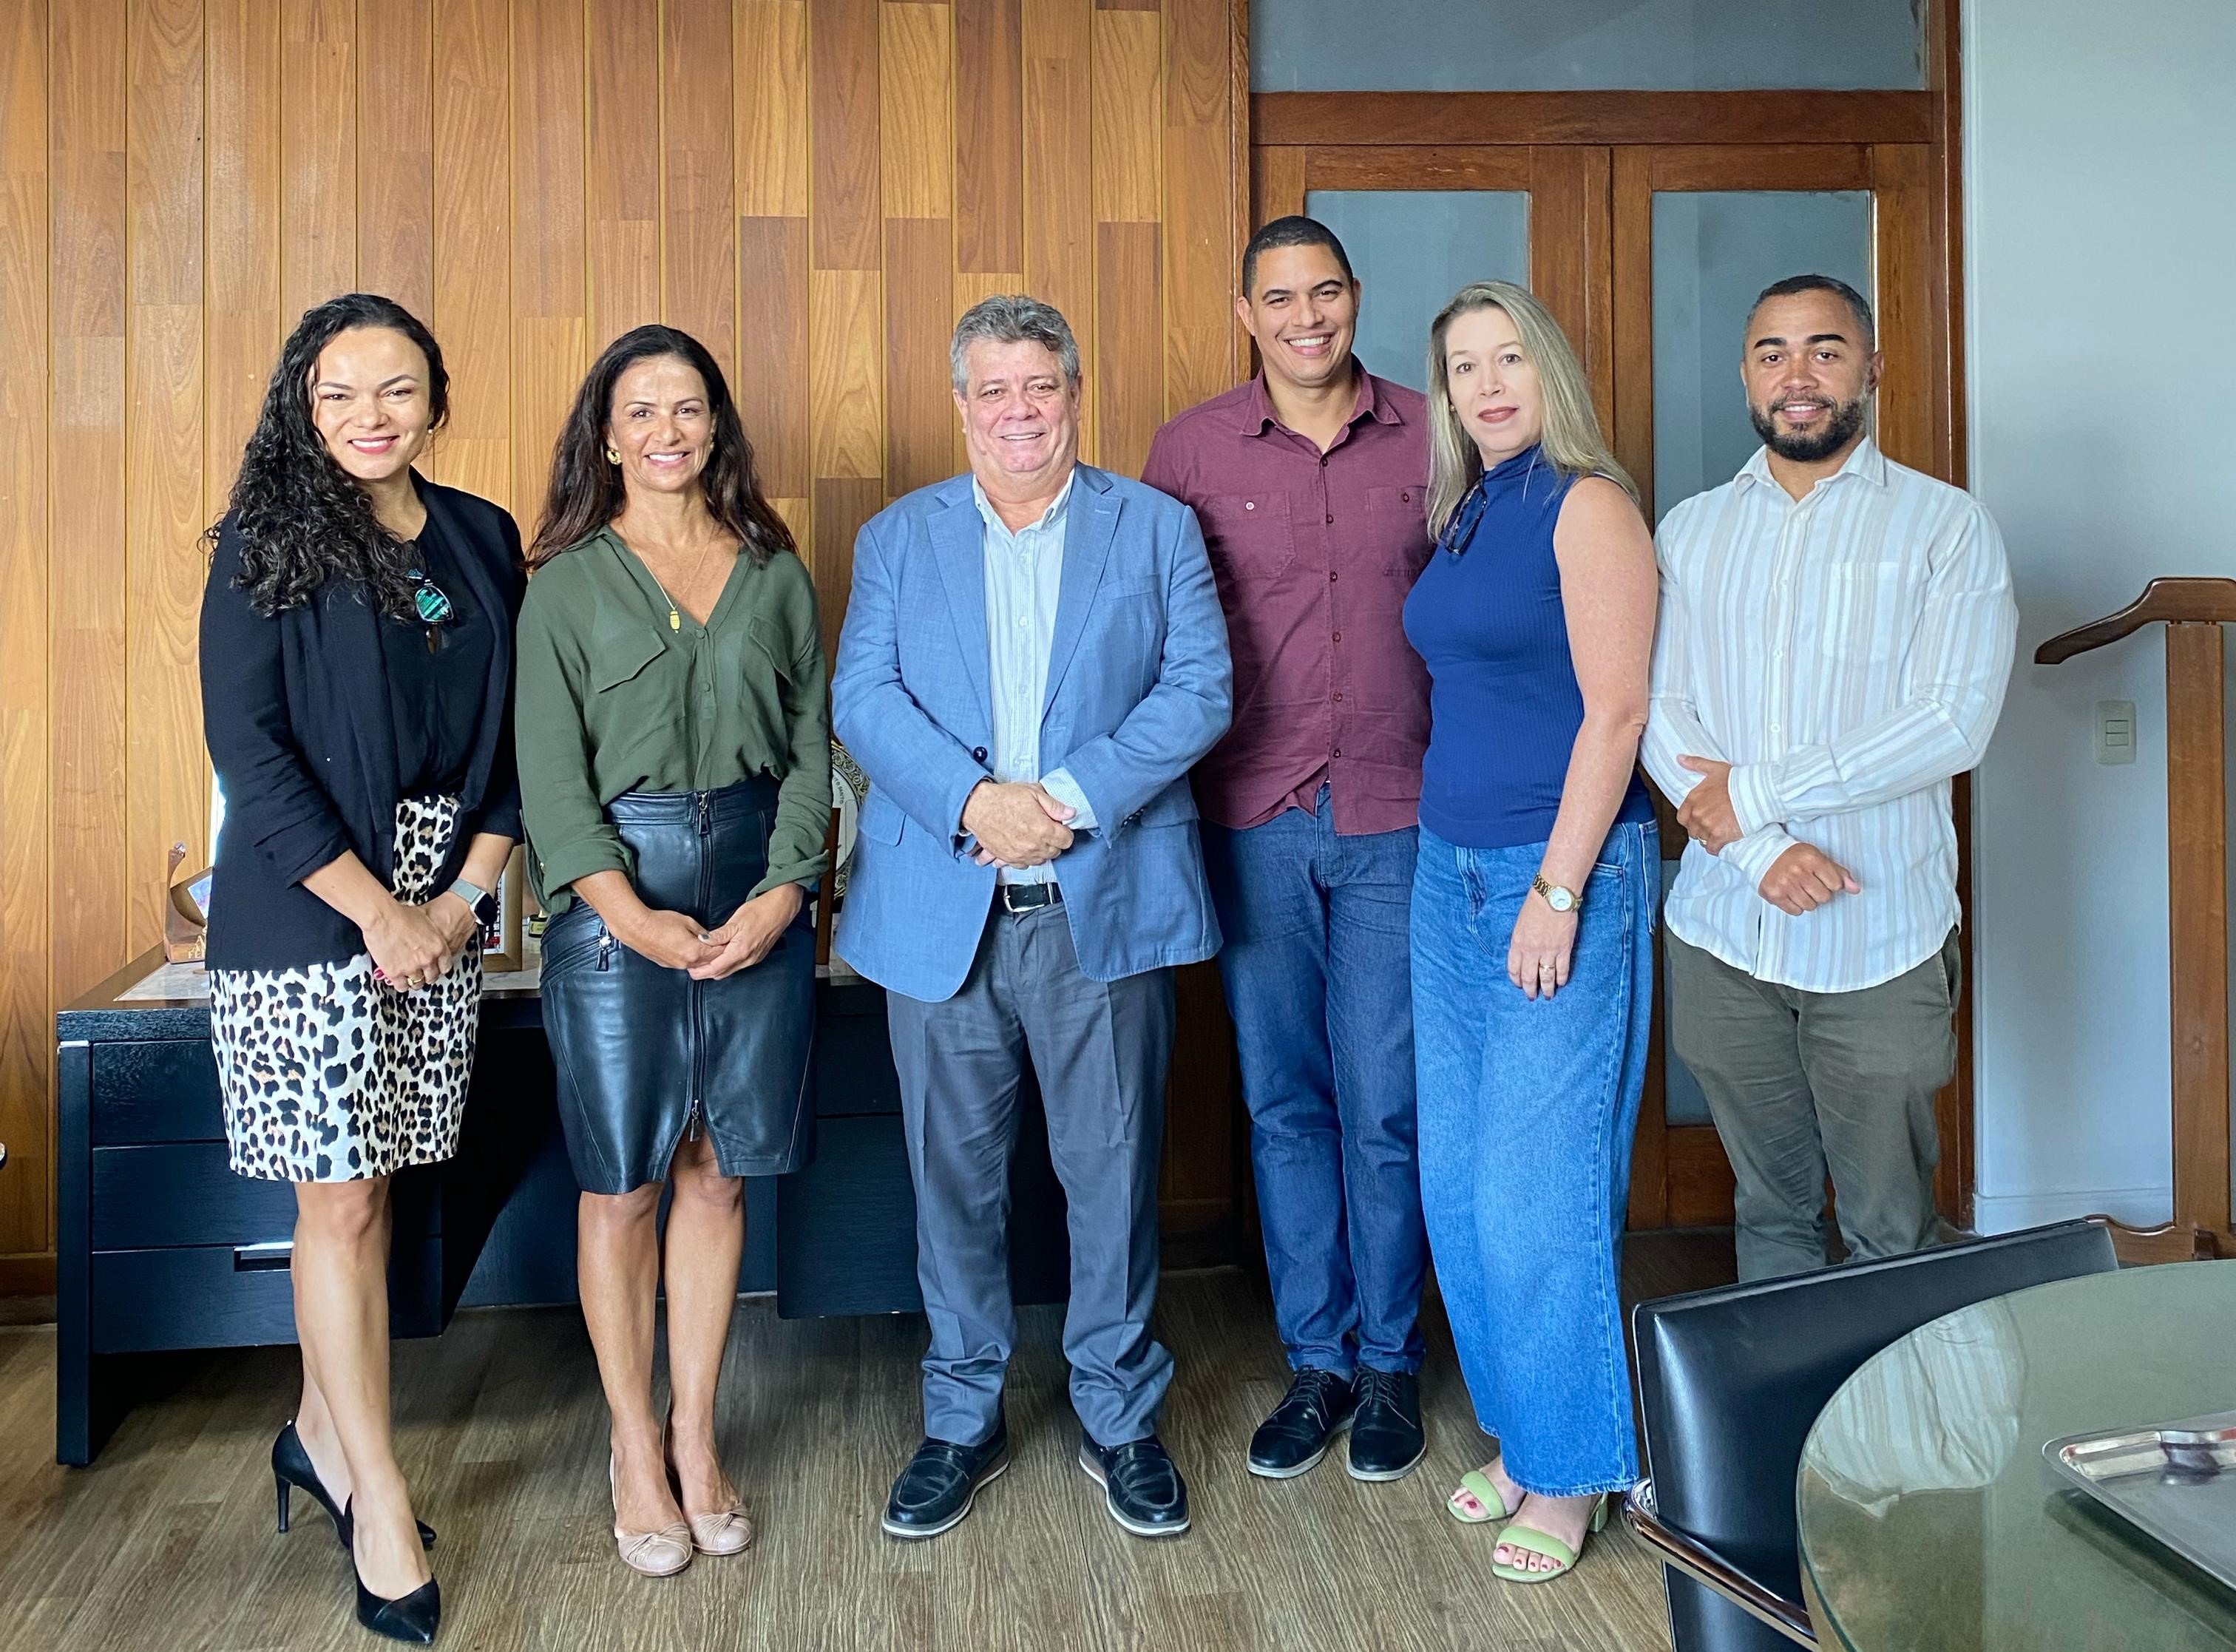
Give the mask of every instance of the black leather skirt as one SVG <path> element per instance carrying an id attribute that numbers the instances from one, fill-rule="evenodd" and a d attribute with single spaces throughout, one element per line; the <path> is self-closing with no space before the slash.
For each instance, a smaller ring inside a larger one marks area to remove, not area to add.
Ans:
<path id="1" fill-rule="evenodd" d="M 761 963 L 720 980 L 702 982 L 652 962 L 621 944 L 580 898 L 549 922 L 543 943 L 541 997 L 570 1159 L 582 1188 L 612 1195 L 667 1179 L 672 1155 L 687 1135 L 711 1137 L 722 1174 L 751 1177 L 799 1170 L 812 1158 L 813 1122 L 807 1079 L 813 1019 L 815 941 L 806 905 Z M 622 794 L 606 811 L 636 861 L 635 888 L 648 906 L 687 913 L 709 930 L 726 921 L 765 874 L 778 786 L 761 778 L 708 793 Z"/>

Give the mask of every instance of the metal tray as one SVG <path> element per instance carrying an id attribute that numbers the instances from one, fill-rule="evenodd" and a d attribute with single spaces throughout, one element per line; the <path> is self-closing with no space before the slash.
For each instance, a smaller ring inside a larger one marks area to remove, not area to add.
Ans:
<path id="1" fill-rule="evenodd" d="M 2076 1435 L 2050 1441 L 2042 1449 L 2053 1471 L 2118 1517 L 2163 1544 L 2233 1589 L 2236 1589 L 2236 1410 L 2144 1427 Z"/>

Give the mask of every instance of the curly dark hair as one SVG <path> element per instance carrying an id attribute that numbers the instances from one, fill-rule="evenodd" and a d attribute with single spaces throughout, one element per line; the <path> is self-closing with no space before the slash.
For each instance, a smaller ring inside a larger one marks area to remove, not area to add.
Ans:
<path id="1" fill-rule="evenodd" d="M 213 548 L 226 521 L 232 521 L 242 541 L 242 568 L 237 582 L 259 613 L 267 615 L 302 605 L 331 578 L 361 582 L 383 613 L 399 619 L 413 619 L 415 583 L 407 576 L 410 559 L 400 541 L 378 523 L 370 496 L 331 455 L 312 418 L 309 380 L 324 347 L 338 335 L 356 327 L 382 327 L 399 332 L 418 348 L 427 360 L 431 429 L 440 428 L 449 413 L 449 380 L 440 348 L 425 326 L 396 301 L 378 294 L 352 293 L 331 299 L 306 312 L 284 345 L 234 481 L 227 512 L 204 536 Z"/>
<path id="2" fill-rule="evenodd" d="M 793 535 L 761 492 L 752 450 L 720 368 L 706 347 L 688 332 L 662 325 L 644 325 L 626 332 L 606 347 L 588 372 L 555 445 L 550 480 L 543 517 L 527 558 L 531 569 L 587 539 L 619 515 L 626 498 L 620 471 L 604 457 L 614 392 L 622 372 L 640 360 L 676 357 L 698 372 L 706 386 L 714 436 L 712 453 L 700 477 L 710 512 L 725 530 L 735 535 L 755 565 L 765 565 L 775 553 L 796 550 Z"/>

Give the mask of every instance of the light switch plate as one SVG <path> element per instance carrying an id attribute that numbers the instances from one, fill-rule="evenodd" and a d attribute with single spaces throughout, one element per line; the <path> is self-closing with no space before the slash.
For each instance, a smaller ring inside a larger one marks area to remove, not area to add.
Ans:
<path id="1" fill-rule="evenodd" d="M 2125 701 L 2098 701 L 2095 706 L 2094 743 L 2095 760 L 2101 765 L 2132 764 L 2135 760 L 2137 739 L 2136 703 Z"/>

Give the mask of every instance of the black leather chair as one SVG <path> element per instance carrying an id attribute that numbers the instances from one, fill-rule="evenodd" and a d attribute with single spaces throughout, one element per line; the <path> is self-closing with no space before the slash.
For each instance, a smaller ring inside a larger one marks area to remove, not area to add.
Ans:
<path id="1" fill-rule="evenodd" d="M 2073 1221 L 1887 1259 L 1643 1302 L 1634 1308 L 1633 1330 L 1649 1474 L 1626 1498 L 1626 1522 L 1661 1557 L 1674 1652 L 1770 1652 L 1788 1643 L 1817 1644 L 1801 1596 L 1794 1484 L 1807 1432 L 1845 1380 L 1873 1354 L 1943 1314 L 2030 1286 L 2116 1268 L 2108 1230 L 2095 1221 Z"/>

